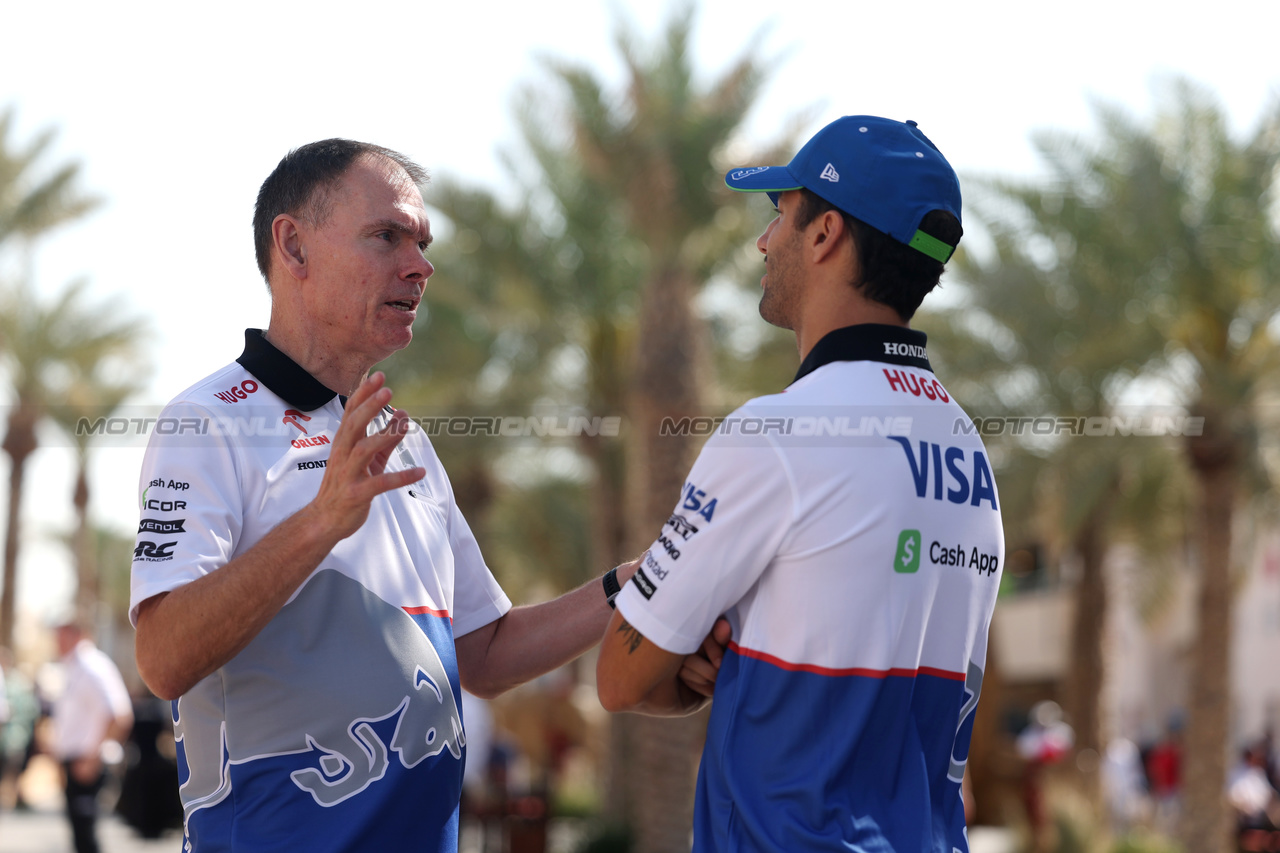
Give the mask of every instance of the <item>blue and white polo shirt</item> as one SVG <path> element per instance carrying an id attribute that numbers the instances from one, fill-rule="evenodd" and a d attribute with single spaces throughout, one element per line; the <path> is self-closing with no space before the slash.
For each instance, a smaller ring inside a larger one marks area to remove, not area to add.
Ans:
<path id="1" fill-rule="evenodd" d="M 1004 554 L 998 495 L 988 457 L 972 423 L 929 368 L 923 334 L 900 326 L 858 325 L 833 331 L 815 346 L 784 393 L 754 399 L 720 423 L 698 458 L 670 518 L 616 604 L 627 620 L 655 644 L 678 655 L 696 650 L 722 612 L 732 624 L 732 641 L 719 674 L 698 782 L 694 851 L 968 851 L 960 791 Z"/>
<path id="2" fill-rule="evenodd" d="M 498 619 L 511 605 L 486 566 L 457 505 L 444 470 L 421 429 L 407 434 L 387 465 L 390 470 L 421 466 L 428 472 L 421 482 L 375 497 L 366 524 L 336 546 L 260 634 L 240 654 L 173 703 L 188 852 L 253 851 L 455 850 L 465 747 L 454 639 Z M 220 569 L 316 496 L 345 402 L 266 341 L 258 330 L 249 330 L 241 358 L 178 395 L 160 415 L 145 457 L 140 484 L 142 514 L 132 572 L 131 619 L 142 601 Z"/>

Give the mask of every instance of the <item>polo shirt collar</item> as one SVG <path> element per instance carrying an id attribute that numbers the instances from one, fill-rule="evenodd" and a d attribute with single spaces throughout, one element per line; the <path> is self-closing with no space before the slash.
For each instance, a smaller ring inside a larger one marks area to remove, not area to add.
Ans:
<path id="1" fill-rule="evenodd" d="M 250 328 L 245 330 L 245 348 L 236 361 L 272 392 L 298 410 L 308 412 L 321 408 L 337 396 L 336 392 L 323 385 L 289 357 L 267 341 L 262 330 Z"/>
<path id="2" fill-rule="evenodd" d="M 872 361 L 932 370 L 925 351 L 927 337 L 925 333 L 905 327 L 880 324 L 859 324 L 833 330 L 819 340 L 802 362 L 793 382 L 829 363 L 839 361 Z"/>

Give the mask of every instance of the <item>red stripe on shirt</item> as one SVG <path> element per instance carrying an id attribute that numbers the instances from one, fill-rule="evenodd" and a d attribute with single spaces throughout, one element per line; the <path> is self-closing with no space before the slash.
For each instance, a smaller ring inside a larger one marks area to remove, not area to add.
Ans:
<path id="1" fill-rule="evenodd" d="M 858 667 L 846 668 L 832 668 L 809 664 L 790 662 L 758 650 L 744 648 L 734 642 L 730 642 L 729 648 L 742 656 L 760 660 L 788 671 L 804 672 L 831 677 L 852 676 L 882 679 L 888 677 L 906 677 L 913 678 L 920 674 L 964 682 L 966 674 L 930 667 L 919 667 L 914 669 L 892 668 L 885 670 Z"/>
<path id="2" fill-rule="evenodd" d="M 451 617 L 447 610 L 438 610 L 425 606 L 420 607 L 404 607 L 405 612 L 411 615 L 419 615 L 424 614 L 451 619 Z"/>

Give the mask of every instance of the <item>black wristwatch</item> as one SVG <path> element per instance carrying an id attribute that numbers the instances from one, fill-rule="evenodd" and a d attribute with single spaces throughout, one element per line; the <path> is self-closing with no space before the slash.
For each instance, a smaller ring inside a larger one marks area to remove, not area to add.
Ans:
<path id="1" fill-rule="evenodd" d="M 621 587 L 617 579 L 617 566 L 604 573 L 602 580 L 607 602 L 611 608 L 616 608 L 615 599 L 621 591 Z"/>

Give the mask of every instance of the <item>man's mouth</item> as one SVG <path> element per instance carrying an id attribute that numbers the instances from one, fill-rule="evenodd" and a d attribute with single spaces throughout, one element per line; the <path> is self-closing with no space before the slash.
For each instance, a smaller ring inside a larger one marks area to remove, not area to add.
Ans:
<path id="1" fill-rule="evenodd" d="M 411 312 L 415 310 L 418 302 L 411 300 L 398 300 L 385 303 L 396 310 L 404 312 Z"/>

